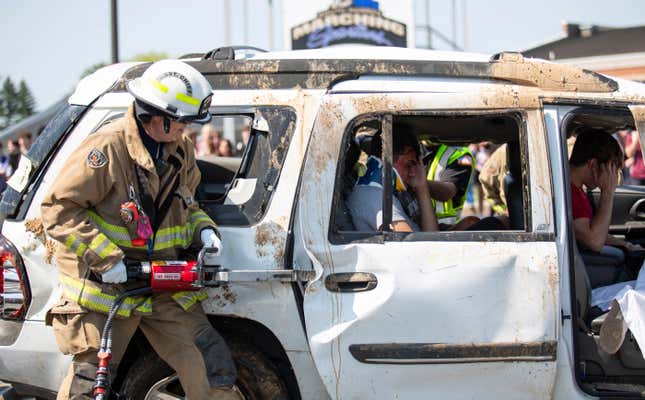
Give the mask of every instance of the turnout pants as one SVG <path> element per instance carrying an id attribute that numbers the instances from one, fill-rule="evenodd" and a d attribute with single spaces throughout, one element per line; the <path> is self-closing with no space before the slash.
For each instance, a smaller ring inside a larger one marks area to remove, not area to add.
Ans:
<path id="1" fill-rule="evenodd" d="M 133 315 L 128 318 L 114 318 L 112 332 L 112 356 L 110 368 L 112 378 L 132 336 L 139 327 L 158 355 L 176 371 L 188 399 L 197 400 L 213 398 L 228 398 L 228 392 L 237 398 L 234 392 L 229 389 L 236 381 L 236 369 L 230 352 L 222 337 L 217 333 L 207 319 L 199 302 L 186 312 L 171 298 L 169 293 L 153 294 L 151 315 Z M 62 301 L 50 311 L 52 324 L 59 349 L 65 354 L 73 355 L 73 361 L 59 391 L 57 399 L 92 399 L 92 389 L 98 362 L 97 355 L 100 344 L 100 337 L 107 318 L 106 314 L 86 310 L 74 302 L 67 300 Z"/>

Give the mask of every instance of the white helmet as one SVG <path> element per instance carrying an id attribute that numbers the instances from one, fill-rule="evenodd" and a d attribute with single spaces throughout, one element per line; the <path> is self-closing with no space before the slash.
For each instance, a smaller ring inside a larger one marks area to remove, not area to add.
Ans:
<path id="1" fill-rule="evenodd" d="M 208 110 L 210 106 L 212 97 L 212 88 L 204 76 L 191 66 L 181 61 L 175 60 L 163 60 L 154 63 L 138 78 L 128 82 L 127 88 L 144 110 L 154 112 L 150 114 L 158 114 L 180 122 L 193 122 L 202 123 L 210 121 L 211 116 Z"/>

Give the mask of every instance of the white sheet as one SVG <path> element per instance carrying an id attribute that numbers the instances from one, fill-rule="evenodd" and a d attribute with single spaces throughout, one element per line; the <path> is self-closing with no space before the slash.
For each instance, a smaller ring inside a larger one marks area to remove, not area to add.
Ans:
<path id="1" fill-rule="evenodd" d="M 613 299 L 617 300 L 626 323 L 629 329 L 632 333 L 640 348 L 645 359 L 645 280 L 644 263 L 639 272 L 637 280 L 633 281 L 621 282 L 613 285 L 597 288 L 592 290 L 592 298 L 591 305 L 600 307 L 602 310 L 607 311 Z"/>

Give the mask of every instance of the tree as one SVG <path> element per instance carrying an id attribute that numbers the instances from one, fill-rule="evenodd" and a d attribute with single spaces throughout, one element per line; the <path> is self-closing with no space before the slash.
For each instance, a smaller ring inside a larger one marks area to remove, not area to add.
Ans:
<path id="1" fill-rule="evenodd" d="M 153 62 L 169 58 L 168 54 L 164 52 L 148 52 L 146 53 L 141 53 L 134 56 L 128 61 Z M 103 62 L 97 62 L 84 70 L 81 75 L 81 79 L 93 73 L 99 69 L 108 65 L 107 63 Z"/>
<path id="2" fill-rule="evenodd" d="M 6 77 L 0 89 L 0 129 L 4 129 L 14 124 L 35 113 L 35 100 L 31 91 L 25 81 L 21 80 L 17 89 L 10 77 Z"/>
<path id="3" fill-rule="evenodd" d="M 81 79 L 93 73 L 99 69 L 107 65 L 105 62 L 99 62 L 92 65 L 84 70 L 81 75 Z"/>
<path id="4" fill-rule="evenodd" d="M 0 97 L 2 100 L 2 111 L 0 125 L 3 129 L 13 124 L 17 117 L 17 106 L 18 102 L 17 97 L 17 92 L 13 82 L 8 76 L 4 81 L 0 90 Z"/>
<path id="5" fill-rule="evenodd" d="M 160 60 L 169 58 L 168 54 L 164 52 L 149 52 L 145 53 L 141 53 L 136 55 L 131 58 L 131 62 L 132 61 L 155 62 Z"/>
<path id="6" fill-rule="evenodd" d="M 18 101 L 17 108 L 17 115 L 20 120 L 28 117 L 34 114 L 36 106 L 35 100 L 32 94 L 25 81 L 21 79 L 19 86 L 17 97 Z"/>

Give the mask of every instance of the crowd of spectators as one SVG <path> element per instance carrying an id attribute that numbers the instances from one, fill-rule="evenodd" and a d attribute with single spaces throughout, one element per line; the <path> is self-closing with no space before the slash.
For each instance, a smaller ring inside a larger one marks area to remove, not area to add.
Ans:
<path id="1" fill-rule="evenodd" d="M 18 138 L 8 139 L 7 144 L 6 153 L 2 142 L 0 142 L 0 194 L 6 187 L 7 181 L 13 174 L 17 170 L 21 156 L 27 153 L 31 147 L 32 141 L 32 137 L 31 133 L 24 131 L 19 134 Z"/>
<path id="2" fill-rule="evenodd" d="M 197 156 L 205 156 L 212 155 L 222 157 L 240 157 L 244 152 L 250 136 L 250 128 L 247 124 L 242 128 L 241 135 L 242 140 L 234 145 L 229 139 L 223 138 L 220 132 L 216 130 L 215 126 L 209 123 L 202 126 L 199 130 L 192 126 L 187 127 L 184 134 L 189 137 L 195 146 L 195 152 Z"/>
<path id="3" fill-rule="evenodd" d="M 645 165 L 643 161 L 643 155 L 641 151 L 639 135 L 637 131 L 624 130 L 618 132 L 615 136 L 621 144 L 624 150 L 625 158 L 623 169 L 623 178 L 625 184 L 634 185 L 645 185 Z"/>

